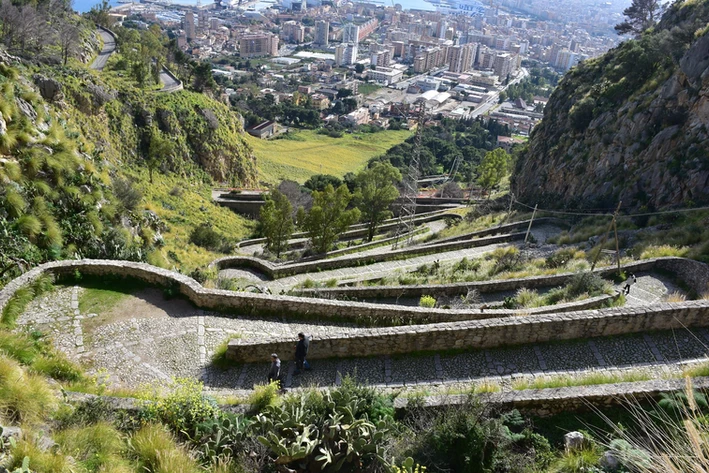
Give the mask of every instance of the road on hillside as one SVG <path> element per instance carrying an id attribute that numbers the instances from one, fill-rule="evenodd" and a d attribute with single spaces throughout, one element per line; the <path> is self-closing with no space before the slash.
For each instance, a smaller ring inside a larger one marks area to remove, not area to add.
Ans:
<path id="1" fill-rule="evenodd" d="M 473 118 L 484 114 L 497 105 L 499 101 L 499 94 L 504 91 L 510 86 L 518 83 L 529 75 L 528 69 L 521 68 L 521 72 L 515 79 L 510 81 L 508 85 L 507 85 L 484 102 L 476 109 L 471 113 L 470 117 Z"/>
<path id="2" fill-rule="evenodd" d="M 106 31 L 102 29 L 98 29 L 98 33 L 99 33 L 103 41 L 103 47 L 100 53 L 95 59 L 91 65 L 91 68 L 99 71 L 104 69 L 106 65 L 107 61 L 111 54 L 115 52 L 116 48 L 116 44 L 113 36 Z"/>
<path id="3" fill-rule="evenodd" d="M 180 86 L 181 83 L 170 75 L 164 67 L 160 73 L 160 81 L 163 86 L 163 90 L 168 90 L 173 89 Z"/>

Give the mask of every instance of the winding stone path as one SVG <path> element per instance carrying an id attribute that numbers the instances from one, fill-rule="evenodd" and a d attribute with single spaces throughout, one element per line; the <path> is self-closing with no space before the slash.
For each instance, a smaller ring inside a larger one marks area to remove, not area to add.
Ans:
<path id="1" fill-rule="evenodd" d="M 317 337 L 337 334 L 351 329 L 352 325 L 344 324 L 230 316 L 197 309 L 182 301 L 164 301 L 158 289 L 143 290 L 136 296 L 128 296 L 110 312 L 121 314 L 112 319 L 87 322 L 97 314 L 80 314 L 79 305 L 84 289 L 79 287 L 66 287 L 33 301 L 18 321 L 22 329 L 39 330 L 49 334 L 57 347 L 71 357 L 85 363 L 92 373 L 108 372 L 110 384 L 135 387 L 148 382 L 164 383 L 174 377 L 195 377 L 201 379 L 208 389 L 216 393 L 229 394 L 252 389 L 254 385 L 264 381 L 269 362 L 237 365 L 223 371 L 209 364 L 211 356 L 222 342 L 234 337 L 255 338 L 274 336 L 294 336 L 301 331 Z M 414 389 L 448 389 L 452 386 L 493 382 L 508 390 L 516 380 L 561 374 L 575 376 L 590 372 L 614 372 L 639 369 L 654 378 L 680 373 L 684 363 L 701 363 L 709 350 L 709 329 L 692 329 L 519 346 L 445 353 L 428 353 L 417 356 L 392 356 L 318 360 L 313 362 L 314 370 L 294 376 L 292 363 L 287 364 L 286 386 L 290 388 L 339 385 L 346 374 L 380 387 Z M 676 289 L 670 282 L 651 274 L 642 274 L 632 292 L 647 291 L 646 303 Z"/>
<path id="2" fill-rule="evenodd" d="M 318 282 L 322 282 L 335 279 L 340 283 L 348 283 L 382 278 L 397 271 L 406 272 L 413 270 L 424 264 L 429 264 L 436 261 L 443 262 L 459 261 L 464 258 L 478 258 L 492 251 L 497 248 L 510 245 L 510 242 L 483 246 L 414 257 L 396 261 L 387 261 L 366 265 L 299 274 L 271 281 L 264 281 L 260 285 L 269 287 L 273 294 L 285 292 L 309 279 Z M 531 232 L 537 242 L 543 244 L 549 237 L 558 233 L 558 227 L 544 225 L 534 228 Z M 255 279 L 254 272 L 241 269 L 224 269 L 219 272 L 219 276 L 223 278 L 238 279 L 242 278 Z M 356 254 L 364 256 L 376 253 L 383 253 L 391 250 L 391 246 L 387 246 Z M 522 242 L 511 243 L 519 247 L 524 246 Z"/>

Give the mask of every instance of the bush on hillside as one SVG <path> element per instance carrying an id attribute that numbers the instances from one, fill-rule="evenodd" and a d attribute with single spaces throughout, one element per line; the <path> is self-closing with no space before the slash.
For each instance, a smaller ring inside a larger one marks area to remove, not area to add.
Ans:
<path id="1" fill-rule="evenodd" d="M 143 197 L 142 193 L 138 190 L 130 180 L 119 177 L 115 177 L 112 181 L 113 193 L 119 200 L 125 209 L 130 210 L 135 210 L 140 203 Z"/>
<path id="2" fill-rule="evenodd" d="M 230 245 L 228 241 L 214 229 L 210 223 L 204 223 L 194 228 L 190 235 L 190 242 L 196 245 L 211 251 L 223 252 L 226 253 L 230 251 Z"/>

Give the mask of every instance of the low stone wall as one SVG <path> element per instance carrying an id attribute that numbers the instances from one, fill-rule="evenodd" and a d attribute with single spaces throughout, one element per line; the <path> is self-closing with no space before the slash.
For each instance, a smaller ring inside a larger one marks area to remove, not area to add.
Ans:
<path id="1" fill-rule="evenodd" d="M 686 381 L 681 378 L 671 380 L 655 380 L 602 385 L 526 390 L 480 394 L 479 398 L 483 403 L 490 404 L 503 410 L 516 409 L 527 415 L 544 417 L 562 413 L 585 411 L 593 409 L 601 411 L 605 408 L 627 404 L 659 399 L 663 394 L 685 390 Z M 443 409 L 450 406 L 465 405 L 468 395 L 448 395 L 446 396 L 431 396 L 423 399 L 423 407 L 429 409 Z M 691 380 L 695 389 L 709 389 L 709 378 L 701 377 Z M 396 398 L 395 410 L 402 415 L 407 409 L 407 398 Z"/>
<path id="2" fill-rule="evenodd" d="M 466 295 L 469 291 L 474 290 L 482 294 L 515 291 L 521 288 L 534 289 L 566 285 L 577 273 L 568 272 L 555 275 L 508 279 L 444 284 L 401 285 L 395 286 L 372 286 L 298 289 L 298 294 L 308 297 L 335 298 L 353 300 L 406 297 L 413 298 L 429 295 L 434 297 Z M 664 259 L 653 259 L 622 265 L 621 269 L 626 273 L 647 272 L 655 270 L 664 270 L 677 274 L 679 278 L 685 281 L 696 292 L 700 294 L 707 290 L 706 286 L 709 281 L 709 267 L 697 261 L 680 259 L 680 263 Z M 597 268 L 594 272 L 602 277 L 611 278 L 617 274 L 617 266 Z M 704 287 L 703 291 L 697 291 L 700 287 Z"/>
<path id="3" fill-rule="evenodd" d="M 389 327 L 366 329 L 352 329 L 340 335 L 314 338 L 310 344 L 309 357 L 315 359 L 319 358 L 391 355 L 429 351 L 433 352 L 454 349 L 469 349 L 492 348 L 502 346 L 617 335 L 639 332 L 709 326 L 709 301 L 687 301 L 679 303 L 659 303 L 651 307 L 618 308 L 500 318 L 425 325 Z M 273 352 L 288 354 L 292 351 L 292 339 L 273 338 L 259 341 L 235 339 L 228 342 L 227 357 L 238 362 L 250 362 L 265 359 Z"/>
<path id="4" fill-rule="evenodd" d="M 526 231 L 529 226 L 530 220 L 523 220 L 525 221 L 514 222 L 487 229 L 441 239 L 433 240 L 427 244 L 433 244 L 446 242 L 461 241 L 504 233 L 509 233 L 515 230 L 522 229 Z M 532 227 L 543 225 L 556 225 L 561 227 L 568 228 L 569 224 L 559 219 L 551 217 L 543 217 L 532 220 Z"/>
<path id="5" fill-rule="evenodd" d="M 610 407 L 637 403 L 646 401 L 657 400 L 664 394 L 684 391 L 687 382 L 681 378 L 671 380 L 655 380 L 602 385 L 598 385 L 558 388 L 534 389 L 493 393 L 482 393 L 475 396 L 482 402 L 504 411 L 516 409 L 526 415 L 545 417 L 563 413 L 586 411 L 593 409 L 601 411 Z M 100 396 L 74 392 L 66 392 L 67 400 L 75 405 L 95 402 L 100 399 L 114 411 L 120 411 L 135 415 L 144 408 L 146 401 L 133 398 L 123 398 L 108 396 Z M 441 410 L 452 407 L 465 405 L 469 398 L 468 395 L 440 395 L 424 397 L 422 404 L 416 405 L 429 410 Z M 398 397 L 394 401 L 394 408 L 397 415 L 403 415 L 408 409 L 408 398 Z M 219 406 L 224 410 L 238 414 L 242 414 L 250 411 L 251 406 L 247 404 Z M 709 389 L 709 378 L 705 377 L 692 378 L 693 388 L 701 390 Z"/>
<path id="6" fill-rule="evenodd" d="M 229 256 L 217 259 L 211 263 L 209 267 L 215 267 L 220 270 L 231 268 L 249 268 L 254 269 L 274 279 L 285 277 L 290 275 L 355 266 L 362 266 L 379 262 L 405 259 L 410 257 L 483 246 L 517 240 L 524 237 L 524 232 L 511 234 L 495 236 L 466 241 L 445 243 L 434 245 L 410 247 L 383 253 L 363 256 L 354 255 L 331 259 L 319 260 L 311 262 L 286 264 L 276 264 L 253 257 L 241 256 Z"/>
<path id="7" fill-rule="evenodd" d="M 190 277 L 143 263 L 107 260 L 69 260 L 47 263 L 37 267 L 17 278 L 0 291 L 0 313 L 16 290 L 47 272 L 57 276 L 70 276 L 77 271 L 84 275 L 97 276 L 113 276 L 137 279 L 151 285 L 175 288 L 197 306 L 204 309 L 233 312 L 243 315 L 271 315 L 283 317 L 312 318 L 357 321 L 375 325 L 420 324 L 453 321 L 475 320 L 496 317 L 511 317 L 516 311 L 504 310 L 488 310 L 483 313 L 478 310 L 455 310 L 433 309 L 353 302 L 322 300 L 308 298 L 206 289 Z"/>
<path id="8" fill-rule="evenodd" d="M 421 214 L 413 220 L 415 225 L 421 224 L 447 218 L 458 219 L 463 219 L 460 215 L 448 213 L 441 211 L 437 211 Z M 347 231 L 340 235 L 340 240 L 344 240 L 360 238 L 367 234 L 366 228 L 367 224 L 356 224 L 349 227 Z M 393 230 L 398 224 L 398 219 L 388 219 L 383 222 L 377 230 L 378 234 Z M 265 243 L 267 238 L 258 238 L 239 241 L 235 247 L 240 248 L 246 246 Z M 296 239 L 307 238 L 307 233 L 303 232 L 297 232 L 292 235 L 291 239 Z M 296 242 L 298 243 L 288 245 L 288 249 L 293 249 L 302 248 L 306 242 Z"/>

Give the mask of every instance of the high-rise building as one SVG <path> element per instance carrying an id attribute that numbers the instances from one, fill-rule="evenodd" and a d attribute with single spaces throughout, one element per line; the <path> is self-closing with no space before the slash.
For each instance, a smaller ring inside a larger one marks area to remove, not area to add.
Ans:
<path id="1" fill-rule="evenodd" d="M 505 81 L 510 73 L 512 72 L 512 58 L 510 54 L 506 53 L 498 54 L 494 58 L 493 68 L 500 81 Z"/>
<path id="2" fill-rule="evenodd" d="M 288 42 L 297 43 L 301 43 L 304 41 L 305 31 L 304 26 L 299 23 L 295 21 L 287 21 L 282 24 L 281 37 L 284 41 Z"/>
<path id="3" fill-rule="evenodd" d="M 386 49 L 381 51 L 376 52 L 372 52 L 370 56 L 370 64 L 373 66 L 385 67 L 385 68 L 389 66 L 391 61 L 391 55 L 390 50 Z"/>
<path id="4" fill-rule="evenodd" d="M 264 33 L 260 34 L 251 34 L 240 37 L 240 56 L 246 58 L 264 56 L 276 56 L 278 53 L 278 37 L 270 33 Z"/>
<path id="5" fill-rule="evenodd" d="M 190 41 L 196 37 L 195 32 L 195 28 L 194 13 L 191 11 L 187 11 L 184 16 L 183 23 L 183 28 L 185 32 L 187 40 Z"/>
<path id="6" fill-rule="evenodd" d="M 471 69 L 477 52 L 477 44 L 473 43 L 468 43 L 463 45 L 455 46 L 451 48 L 449 63 L 449 69 L 451 72 L 462 73 Z"/>
<path id="7" fill-rule="evenodd" d="M 209 14 L 207 10 L 199 10 L 198 13 L 198 28 L 202 31 L 204 31 L 208 29 L 209 23 Z"/>
<path id="8" fill-rule="evenodd" d="M 315 43 L 321 46 L 328 46 L 329 42 L 329 21 L 320 20 L 315 22 Z"/>
<path id="9" fill-rule="evenodd" d="M 359 44 L 360 27 L 351 23 L 345 25 L 343 31 L 342 43 L 350 43 L 355 45 Z"/>
<path id="10" fill-rule="evenodd" d="M 358 50 L 358 46 L 353 44 L 339 44 L 336 49 L 335 59 L 336 65 L 340 66 L 345 65 L 352 65 L 356 62 L 357 58 Z"/>

